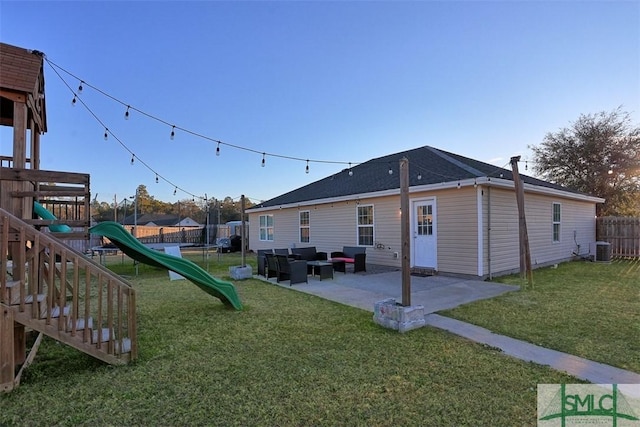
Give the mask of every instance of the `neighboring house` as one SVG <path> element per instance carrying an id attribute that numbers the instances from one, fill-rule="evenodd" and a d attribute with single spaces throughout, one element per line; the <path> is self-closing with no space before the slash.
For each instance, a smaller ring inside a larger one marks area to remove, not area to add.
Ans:
<path id="1" fill-rule="evenodd" d="M 137 226 L 167 227 L 184 227 L 186 228 L 199 227 L 203 226 L 189 217 L 178 217 L 177 215 L 165 214 L 139 214 L 137 218 L 133 215 L 127 216 L 124 220 L 123 225 L 133 225 L 137 222 Z"/>
<path id="2" fill-rule="evenodd" d="M 344 246 L 366 246 L 367 263 L 401 267 L 401 257 L 399 160 L 405 156 L 409 161 L 410 185 L 410 267 L 433 269 L 443 273 L 484 278 L 519 271 L 519 219 L 511 171 L 431 147 L 420 148 L 376 158 L 274 198 L 248 209 L 249 219 L 254 226 L 250 230 L 251 249 L 315 246 L 320 251 L 338 251 Z M 571 259 L 576 254 L 586 255 L 595 241 L 595 215 L 597 203 L 603 203 L 603 199 L 575 192 L 551 183 L 521 175 L 524 184 L 526 217 L 533 268 Z"/>

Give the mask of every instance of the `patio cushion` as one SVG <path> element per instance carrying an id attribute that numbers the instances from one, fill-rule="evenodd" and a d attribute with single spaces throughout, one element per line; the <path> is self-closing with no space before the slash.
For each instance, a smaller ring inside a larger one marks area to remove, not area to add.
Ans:
<path id="1" fill-rule="evenodd" d="M 332 260 L 330 261 L 341 261 L 347 263 L 353 263 L 355 262 L 354 258 L 340 257 L 334 257 L 330 259 Z"/>

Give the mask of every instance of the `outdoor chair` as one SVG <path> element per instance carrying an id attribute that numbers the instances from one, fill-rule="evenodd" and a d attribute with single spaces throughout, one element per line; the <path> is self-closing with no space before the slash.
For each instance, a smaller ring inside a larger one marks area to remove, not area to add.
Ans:
<path id="1" fill-rule="evenodd" d="M 332 261 L 343 261 L 341 262 L 334 263 L 334 268 L 338 271 L 346 272 L 338 269 L 340 268 L 344 268 L 345 264 L 353 264 L 354 268 L 353 271 L 354 273 L 362 271 L 366 271 L 366 249 L 362 247 L 351 247 L 345 246 L 342 251 L 331 252 L 331 257 Z"/>
<path id="2" fill-rule="evenodd" d="M 289 280 L 291 285 L 296 283 L 307 282 L 307 265 L 306 261 L 298 261 L 289 259 L 286 255 L 275 255 L 277 262 L 278 269 L 277 274 L 277 281 L 285 280 Z"/>
<path id="3" fill-rule="evenodd" d="M 267 253 L 272 254 L 272 249 L 266 250 L 259 249 L 257 252 L 258 275 L 267 276 L 266 271 L 266 258 L 265 256 Z"/>
<path id="4" fill-rule="evenodd" d="M 277 261 L 275 257 L 276 256 L 271 253 L 266 253 L 265 256 L 266 263 L 265 270 L 265 277 L 268 279 L 272 277 L 278 277 L 278 266 Z"/>

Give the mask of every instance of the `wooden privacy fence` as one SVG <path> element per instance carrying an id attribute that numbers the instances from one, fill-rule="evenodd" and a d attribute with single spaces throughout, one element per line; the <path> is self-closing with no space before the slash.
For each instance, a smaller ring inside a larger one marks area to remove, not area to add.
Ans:
<path id="1" fill-rule="evenodd" d="M 628 217 L 602 217 L 597 219 L 596 226 L 597 234 L 597 240 L 607 242 L 611 244 L 611 256 L 616 257 L 640 257 L 640 218 Z"/>

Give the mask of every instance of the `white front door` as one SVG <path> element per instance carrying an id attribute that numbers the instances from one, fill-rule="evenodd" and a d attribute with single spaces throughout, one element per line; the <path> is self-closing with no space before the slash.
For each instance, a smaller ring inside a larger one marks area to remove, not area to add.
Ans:
<path id="1" fill-rule="evenodd" d="M 428 199 L 426 200 L 416 200 L 412 202 L 412 215 L 411 222 L 412 244 L 411 252 L 412 256 L 412 267 L 420 267 L 437 268 L 436 208 L 435 199 Z"/>

